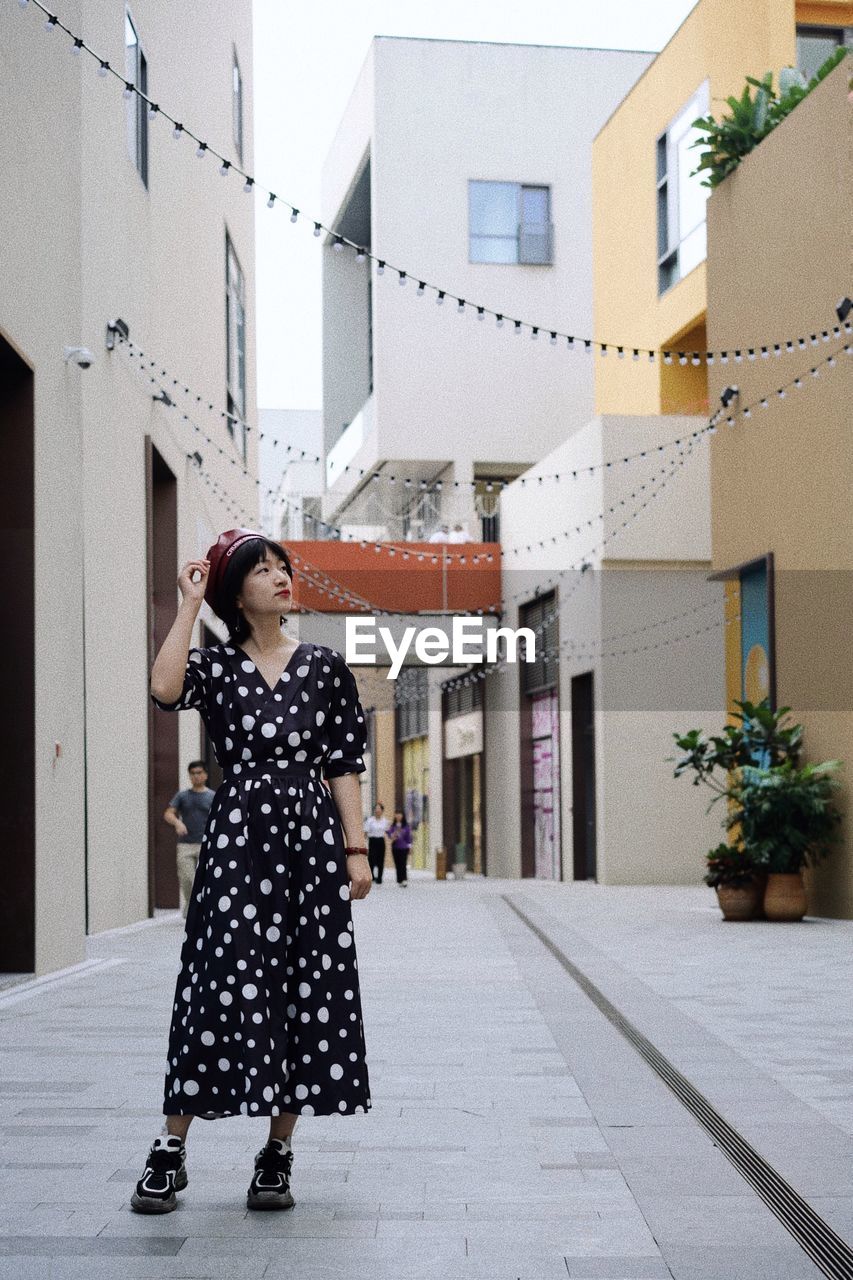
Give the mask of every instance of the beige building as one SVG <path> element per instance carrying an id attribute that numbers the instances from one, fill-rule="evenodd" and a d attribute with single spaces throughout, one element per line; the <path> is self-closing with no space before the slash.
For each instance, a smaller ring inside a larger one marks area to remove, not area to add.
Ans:
<path id="1" fill-rule="evenodd" d="M 716 816 L 705 816 L 706 797 L 687 786 L 672 786 L 673 733 L 703 722 L 720 704 L 725 686 L 719 636 L 723 625 L 722 588 L 706 582 L 710 566 L 709 452 L 704 417 L 611 415 L 593 419 L 505 491 L 501 503 L 506 627 L 531 627 L 535 637 L 536 662 L 508 662 L 487 678 L 483 694 L 485 826 L 502 837 L 489 843 L 488 874 L 561 880 L 594 879 L 607 884 L 692 883 L 697 880 L 697 851 L 716 843 Z"/>
<path id="2" fill-rule="evenodd" d="M 846 353 L 853 314 L 838 301 L 850 295 L 850 209 L 853 202 L 853 121 L 847 88 L 853 62 L 849 56 L 714 191 L 708 205 L 708 333 L 711 346 L 725 346 L 736 333 L 745 348 L 780 339 L 783 354 L 708 371 L 714 398 L 734 382 L 740 392 L 731 405 L 733 422 L 714 437 L 711 458 L 713 564 L 725 582 L 730 613 L 738 622 L 726 632 L 727 699 L 769 695 L 805 726 L 805 760 L 840 759 L 844 762 L 842 804 L 845 815 L 841 846 L 810 878 L 810 910 L 823 915 L 853 917 L 853 836 L 849 815 L 853 741 L 853 685 L 850 660 L 850 621 L 853 604 L 853 441 L 849 427 L 853 394 L 853 358 Z"/>
<path id="3" fill-rule="evenodd" d="M 175 614 L 179 563 L 203 553 L 218 531 L 241 522 L 236 509 L 256 520 L 255 439 L 236 421 L 230 430 L 220 412 L 255 421 L 253 202 L 234 173 L 220 178 L 213 156 L 195 157 L 195 144 L 135 98 L 125 99 L 121 80 L 98 74 L 98 62 L 59 28 L 46 34 L 40 10 L 7 5 L 0 11 L 2 208 L 0 322 L 0 395 L 8 442 L 1 503 L 11 548 L 4 604 L 12 660 L 2 667 L 7 714 L 2 775 L 7 878 L 4 886 L 0 970 L 42 973 L 83 960 L 85 934 L 137 921 L 157 906 L 177 905 L 173 833 L 160 819 L 191 758 L 205 753 L 197 717 L 156 713 L 147 698 L 149 665 Z M 204 21 L 184 21 L 171 8 L 145 0 L 118 6 L 82 0 L 67 22 L 108 63 L 235 164 L 252 171 L 252 32 L 249 0 L 207 5 Z M 107 325 L 118 320 L 158 366 L 155 385 L 142 377 L 124 344 L 107 350 Z M 214 406 L 214 412 L 187 400 L 172 378 Z"/>

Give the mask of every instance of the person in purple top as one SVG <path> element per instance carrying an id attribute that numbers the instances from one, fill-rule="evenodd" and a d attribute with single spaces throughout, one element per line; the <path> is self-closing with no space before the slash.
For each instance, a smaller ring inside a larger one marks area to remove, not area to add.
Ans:
<path id="1" fill-rule="evenodd" d="M 407 861 L 412 845 L 412 833 L 411 828 L 402 810 L 398 809 L 394 813 L 394 819 L 386 834 L 391 841 L 392 853 L 395 865 L 398 886 L 406 887 L 408 883 L 407 876 Z"/>

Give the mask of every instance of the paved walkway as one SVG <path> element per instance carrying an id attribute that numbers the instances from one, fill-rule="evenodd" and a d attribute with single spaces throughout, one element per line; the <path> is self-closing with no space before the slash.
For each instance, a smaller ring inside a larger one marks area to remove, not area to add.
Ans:
<path id="1" fill-rule="evenodd" d="M 160 1125 L 162 1062 L 182 927 L 175 915 L 90 941 L 91 965 L 52 983 L 1 993 L 0 1117 L 0 1277 L 46 1280 L 163 1277 L 335 1280 L 567 1280 L 807 1280 L 821 1274 L 676 1098 L 581 990 L 513 908 L 523 911 L 775 1163 L 839 1233 L 853 1239 L 853 1170 L 850 979 L 852 926 L 823 920 L 802 926 L 721 925 L 706 890 L 629 890 L 505 881 L 434 882 L 414 876 L 408 891 L 385 883 L 354 908 L 373 1104 L 367 1116 L 305 1117 L 294 1134 L 294 1211 L 267 1215 L 247 1214 L 244 1196 L 264 1125 L 249 1118 L 194 1123 L 189 1139 L 189 1186 L 176 1213 L 153 1219 L 129 1213 L 128 1199 L 149 1143 Z"/>

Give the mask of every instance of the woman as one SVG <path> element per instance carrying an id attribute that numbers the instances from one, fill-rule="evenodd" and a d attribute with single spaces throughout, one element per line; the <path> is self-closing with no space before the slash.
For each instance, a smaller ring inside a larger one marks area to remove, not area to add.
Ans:
<path id="1" fill-rule="evenodd" d="M 254 530 L 238 529 L 223 533 L 204 559 L 185 563 L 178 579 L 182 600 L 175 621 L 152 666 L 150 694 L 162 710 L 199 710 L 225 775 L 211 806 L 188 912 L 170 1031 L 164 1105 L 165 1127 L 153 1145 L 131 1201 L 138 1212 L 168 1212 L 176 1207 L 175 1192 L 187 1186 L 185 1140 L 193 1115 L 211 1119 L 238 1114 L 269 1117 L 269 1140 L 256 1158 L 247 1203 L 253 1209 L 290 1208 L 291 1137 L 298 1115 L 361 1113 L 371 1108 L 350 900 L 365 898 L 373 882 L 363 843 L 359 774 L 364 771 L 365 721 L 354 678 L 340 653 L 321 645 L 295 643 L 280 630 L 291 605 L 292 569 L 285 550 Z M 228 626 L 228 642 L 190 649 L 192 630 L 204 598 Z"/>
<path id="2" fill-rule="evenodd" d="M 364 821 L 364 832 L 368 840 L 368 856 L 374 883 L 382 883 L 386 846 L 386 833 L 390 824 L 384 816 L 384 806 L 380 801 L 374 807 L 373 814 Z"/>
<path id="3" fill-rule="evenodd" d="M 398 885 L 407 886 L 407 861 L 412 845 L 412 833 L 410 825 L 406 820 L 403 810 L 397 809 L 394 814 L 394 819 L 386 834 L 391 841 L 392 853 L 395 864 Z"/>

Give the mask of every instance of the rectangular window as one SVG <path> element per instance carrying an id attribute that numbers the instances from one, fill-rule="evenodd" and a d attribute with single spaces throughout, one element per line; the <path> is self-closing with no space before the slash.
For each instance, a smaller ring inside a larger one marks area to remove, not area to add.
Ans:
<path id="1" fill-rule="evenodd" d="M 796 42 L 797 66 L 807 80 L 812 79 L 824 62 L 842 45 L 853 50 L 853 27 L 831 27 L 798 25 L 796 29 Z"/>
<path id="2" fill-rule="evenodd" d="M 136 93 L 127 100 L 127 134 L 128 150 L 144 184 L 148 187 L 148 118 L 146 101 Z M 128 82 L 136 86 L 142 95 L 148 93 L 147 61 L 142 51 L 137 32 L 129 12 L 125 10 L 125 75 Z"/>
<path id="3" fill-rule="evenodd" d="M 524 693 L 531 693 L 556 686 L 559 665 L 558 658 L 559 628 L 556 613 L 557 605 L 555 592 L 522 606 L 519 613 L 519 627 L 531 627 L 535 636 L 535 661 L 529 663 L 524 659 L 525 639 L 521 638 L 519 645 L 520 656 L 521 688 Z"/>
<path id="4" fill-rule="evenodd" d="M 246 460 L 247 449 L 245 421 L 246 409 L 246 325 L 244 276 L 230 237 L 226 234 L 226 345 L 228 430 Z"/>
<path id="5" fill-rule="evenodd" d="M 514 183 L 471 180 L 469 184 L 469 262 L 476 263 L 550 265 L 553 260 L 553 229 L 550 219 L 550 187 Z"/>
<path id="6" fill-rule="evenodd" d="M 709 189 L 702 185 L 702 175 L 693 173 L 699 164 L 700 152 L 691 145 L 700 135 L 692 123 L 709 111 L 709 88 L 707 80 L 656 142 L 656 160 L 659 293 L 663 293 L 706 258 L 706 205 Z"/>
<path id="7" fill-rule="evenodd" d="M 449 690 L 445 695 L 445 715 L 446 719 L 454 718 L 482 708 L 483 704 L 483 696 L 482 681 L 474 680 L 469 683 L 464 683 Z"/>
<path id="8" fill-rule="evenodd" d="M 233 52 L 232 73 L 232 122 L 234 143 L 238 159 L 241 165 L 244 159 L 243 148 L 243 89 L 242 78 L 236 48 Z"/>
<path id="9" fill-rule="evenodd" d="M 428 671 L 424 668 L 415 667 L 402 670 L 398 677 L 396 690 L 397 702 L 397 741 L 402 742 L 428 735 Z"/>

